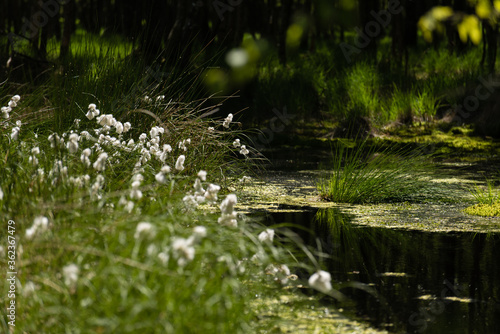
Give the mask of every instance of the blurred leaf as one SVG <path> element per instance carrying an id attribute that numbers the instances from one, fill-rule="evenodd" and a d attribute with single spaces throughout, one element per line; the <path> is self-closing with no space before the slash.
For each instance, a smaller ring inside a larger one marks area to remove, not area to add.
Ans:
<path id="1" fill-rule="evenodd" d="M 486 0 L 480 0 L 476 6 L 476 13 L 479 18 L 483 19 L 487 19 L 491 16 L 492 12 L 492 8 L 490 2 Z"/>
<path id="2" fill-rule="evenodd" d="M 496 11 L 499 12 L 500 12 L 500 0 L 495 0 L 493 3 L 493 5 Z"/>
<path id="3" fill-rule="evenodd" d="M 444 26 L 440 23 L 453 15 L 453 11 L 450 7 L 446 6 L 436 6 L 430 10 L 427 14 L 421 17 L 418 23 L 418 27 L 419 27 L 423 34 L 424 39 L 428 42 L 432 42 L 432 34 L 434 30 L 438 30 L 440 32 L 444 30 Z"/>
<path id="4" fill-rule="evenodd" d="M 437 6 L 432 9 L 430 13 L 431 17 L 438 21 L 442 21 L 447 19 L 448 18 L 453 15 L 453 11 L 451 7 L 445 6 Z"/>
<path id="5" fill-rule="evenodd" d="M 424 39 L 428 42 L 432 42 L 432 33 L 435 28 L 436 24 L 436 21 L 426 15 L 426 16 L 421 17 L 418 23 L 418 27 L 419 27 L 423 34 Z"/>
<path id="6" fill-rule="evenodd" d="M 206 71 L 204 79 L 204 82 L 208 88 L 214 92 L 219 92 L 224 91 L 227 89 L 228 83 L 229 80 L 227 75 L 222 69 L 212 68 Z"/>
<path id="7" fill-rule="evenodd" d="M 467 15 L 463 20 L 457 27 L 460 38 L 464 43 L 467 42 L 468 38 L 476 45 L 481 41 L 481 29 L 479 20 L 476 16 L 472 15 Z"/>
<path id="8" fill-rule="evenodd" d="M 302 26 L 298 24 L 292 24 L 288 29 L 287 31 L 286 42 L 287 47 L 294 48 L 298 48 L 304 32 L 304 30 Z"/>
<path id="9" fill-rule="evenodd" d="M 355 1 L 347 0 L 341 0 L 340 3 L 340 7 L 344 9 L 344 10 L 351 11 L 356 10 L 356 3 Z"/>

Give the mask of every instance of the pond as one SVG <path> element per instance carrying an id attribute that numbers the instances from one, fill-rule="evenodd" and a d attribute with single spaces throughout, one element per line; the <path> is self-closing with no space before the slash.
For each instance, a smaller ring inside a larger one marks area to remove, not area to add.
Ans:
<path id="1" fill-rule="evenodd" d="M 265 219 L 267 225 L 286 223 L 306 227 L 311 231 L 295 230 L 307 244 L 329 255 L 323 261 L 324 269 L 330 271 L 338 289 L 350 299 L 346 306 L 334 300 L 325 296 L 324 301 L 339 307 L 352 307 L 360 317 L 376 327 L 392 332 L 421 333 L 500 333 L 500 233 L 443 232 L 430 232 L 355 225 L 351 221 L 352 217 L 343 213 L 338 209 L 293 208 L 296 210 L 267 213 Z"/>

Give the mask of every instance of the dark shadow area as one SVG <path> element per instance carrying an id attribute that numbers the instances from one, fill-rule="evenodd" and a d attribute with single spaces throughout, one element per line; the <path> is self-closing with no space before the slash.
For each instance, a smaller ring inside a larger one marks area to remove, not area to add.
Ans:
<path id="1" fill-rule="evenodd" d="M 328 254 L 324 262 L 325 269 L 330 271 L 337 287 L 350 298 L 354 300 L 356 313 L 378 327 L 397 333 L 494 333 L 500 329 L 500 267 L 496 258 L 500 251 L 500 238 L 498 234 L 450 233 L 430 233 L 355 226 L 349 222 L 349 217 L 335 209 L 314 211 L 305 207 L 304 211 L 273 213 L 268 215 L 266 224 L 291 223 L 304 227 L 314 233 L 300 229 L 296 230 L 306 244 Z M 375 293 L 356 287 L 356 282 L 367 284 Z"/>

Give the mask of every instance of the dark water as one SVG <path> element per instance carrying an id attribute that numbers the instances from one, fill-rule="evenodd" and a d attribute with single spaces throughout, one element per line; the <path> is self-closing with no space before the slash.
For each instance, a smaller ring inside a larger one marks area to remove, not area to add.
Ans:
<path id="1" fill-rule="evenodd" d="M 375 326 L 396 333 L 500 333 L 500 234 L 456 233 L 430 233 L 354 226 L 349 221 L 349 217 L 334 209 L 269 214 L 266 219 L 268 224 L 292 223 L 310 228 L 314 233 L 297 230 L 306 243 L 314 247 L 319 246 L 330 256 L 322 262 L 342 292 L 354 301 L 353 306 L 357 313 Z M 351 282 L 369 283 L 371 291 L 345 286 Z"/>

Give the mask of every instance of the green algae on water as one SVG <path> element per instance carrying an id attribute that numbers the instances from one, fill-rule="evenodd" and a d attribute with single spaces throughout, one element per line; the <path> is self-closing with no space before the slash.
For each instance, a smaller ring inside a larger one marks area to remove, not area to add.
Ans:
<path id="1" fill-rule="evenodd" d="M 488 204 L 478 204 L 468 207 L 463 211 L 469 215 L 473 215 L 487 217 L 496 217 L 500 216 L 500 202 L 496 202 L 498 203 Z"/>

